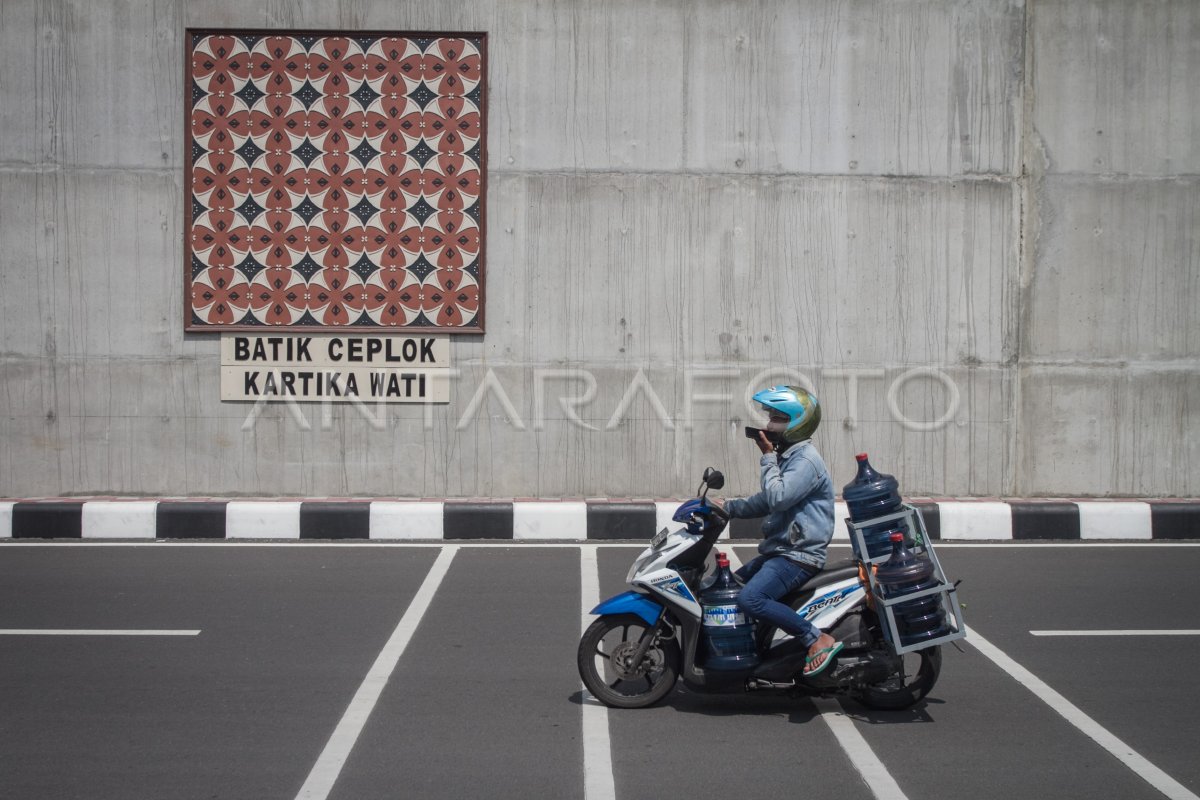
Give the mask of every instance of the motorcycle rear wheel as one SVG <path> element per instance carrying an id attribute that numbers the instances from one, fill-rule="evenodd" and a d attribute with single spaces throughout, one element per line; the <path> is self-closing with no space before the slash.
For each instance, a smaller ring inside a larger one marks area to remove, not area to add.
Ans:
<path id="1" fill-rule="evenodd" d="M 942 658 L 940 646 L 935 646 L 901 656 L 903 667 L 886 681 L 861 689 L 855 693 L 855 699 L 869 708 L 880 710 L 900 710 L 910 707 L 925 697 L 933 687 L 940 673 Z"/>
<path id="2" fill-rule="evenodd" d="M 601 616 L 589 626 L 581 639 L 577 656 L 577 665 L 582 681 L 590 692 L 605 705 L 618 708 L 643 708 L 658 702 L 673 689 L 681 663 L 679 649 L 674 639 L 655 639 L 651 643 L 639 665 L 635 668 L 630 663 L 644 634 L 654 635 L 650 625 L 635 614 Z"/>
<path id="3" fill-rule="evenodd" d="M 869 686 L 856 689 L 850 694 L 863 705 L 876 710 L 899 710 L 907 708 L 922 700 L 931 690 L 939 677 L 942 660 L 940 645 L 906 654 L 900 657 L 900 668 L 885 681 Z M 760 652 L 767 650 L 776 637 L 777 629 L 769 623 L 759 623 L 756 638 Z M 869 634 L 877 646 L 884 647 L 876 618 L 869 612 L 864 612 L 868 615 Z M 802 598 L 793 598 L 791 605 L 795 607 L 801 605 Z"/>

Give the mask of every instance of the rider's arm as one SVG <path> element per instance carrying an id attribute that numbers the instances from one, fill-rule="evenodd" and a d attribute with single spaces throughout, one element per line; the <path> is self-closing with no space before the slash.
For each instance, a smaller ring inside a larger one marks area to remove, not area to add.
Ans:
<path id="1" fill-rule="evenodd" d="M 742 499 L 732 499 L 726 502 L 725 509 L 732 518 L 751 518 L 764 516 L 778 509 L 790 508 L 810 493 L 819 483 L 820 475 L 812 463 L 802 456 L 790 459 L 786 470 L 781 469 L 778 457 L 772 452 L 761 457 L 761 481 L 762 489 L 758 494 Z"/>

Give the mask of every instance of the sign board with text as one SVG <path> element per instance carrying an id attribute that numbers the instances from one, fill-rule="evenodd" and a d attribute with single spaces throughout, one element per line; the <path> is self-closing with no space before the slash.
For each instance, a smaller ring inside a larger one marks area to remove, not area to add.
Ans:
<path id="1" fill-rule="evenodd" d="M 449 343 L 446 337 L 414 337 L 320 334 L 306 335 L 284 334 L 245 335 L 223 334 L 221 341 L 221 400 L 226 401 L 265 401 L 396 403 L 449 403 Z"/>

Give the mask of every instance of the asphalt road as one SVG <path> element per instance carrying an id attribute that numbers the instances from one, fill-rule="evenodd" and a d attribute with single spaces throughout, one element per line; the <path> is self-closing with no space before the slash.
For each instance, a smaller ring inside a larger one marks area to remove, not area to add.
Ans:
<path id="1" fill-rule="evenodd" d="M 443 548 L 411 545 L 184 544 L 0 546 L 0 629 L 200 630 L 198 636 L 0 636 L 0 797 L 13 798 L 295 798 L 398 629 Z M 460 547 L 357 734 L 329 798 L 583 798 L 588 773 L 581 727 L 583 708 L 574 657 L 581 624 L 581 552 L 596 545 Z M 1194 795 L 1200 791 L 1200 692 L 1194 687 L 1200 636 L 1034 637 L 1030 630 L 1200 629 L 1200 608 L 1189 591 L 1200 568 L 1200 546 L 941 546 L 941 561 L 960 587 L 969 626 Z M 904 796 L 911 798 L 1155 798 L 1163 795 L 968 643 L 962 653 L 946 647 L 941 679 L 926 702 L 909 712 L 879 713 L 844 702 L 855 729 Z M 659 795 L 752 798 L 831 794 L 850 799 L 877 796 L 810 700 L 774 695 L 703 696 L 678 690 L 656 708 L 607 712 L 612 785 L 621 800 Z M 599 546 L 600 595 L 619 592 L 636 547 Z"/>

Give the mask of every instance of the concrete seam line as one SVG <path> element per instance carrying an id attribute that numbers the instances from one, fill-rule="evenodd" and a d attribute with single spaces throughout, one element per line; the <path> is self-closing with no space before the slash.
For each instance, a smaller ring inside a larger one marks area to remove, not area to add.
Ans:
<path id="1" fill-rule="evenodd" d="M 908 800 L 897 783 L 846 714 L 839 701 L 831 698 L 813 698 L 812 702 L 816 707 L 822 720 L 826 723 L 849 759 L 877 800 Z"/>
<path id="2" fill-rule="evenodd" d="M 358 689 L 297 795 L 297 800 L 323 800 L 327 798 L 390 677 L 442 582 L 458 549 L 457 545 L 445 545 L 434 562 L 428 574 Z"/>
<path id="3" fill-rule="evenodd" d="M 615 784 L 612 764 L 611 745 L 607 707 L 598 702 L 581 683 L 581 722 L 584 765 L 584 800 L 615 800 Z M 592 622 L 590 611 L 600 602 L 599 591 L 599 571 L 596 547 L 580 547 L 581 609 L 581 635 Z"/>
<path id="4" fill-rule="evenodd" d="M 1200 800 L 1198 797 L 1111 733 L 1043 681 L 972 629 L 965 641 L 1024 686 L 1072 725 L 1098 744 L 1153 787 L 1171 800 Z"/>

